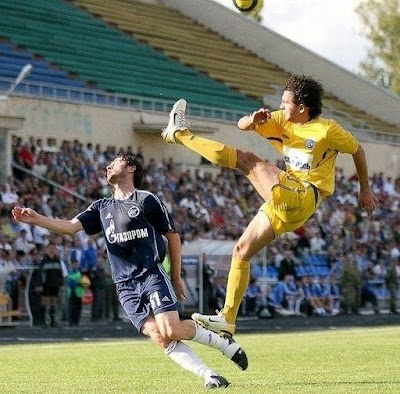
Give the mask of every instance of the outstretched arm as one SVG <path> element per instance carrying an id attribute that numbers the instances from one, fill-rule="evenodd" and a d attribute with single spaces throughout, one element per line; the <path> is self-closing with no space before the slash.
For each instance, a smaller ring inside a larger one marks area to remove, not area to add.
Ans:
<path id="1" fill-rule="evenodd" d="M 30 224 L 34 224 L 41 227 L 45 228 L 56 233 L 61 234 L 72 235 L 79 231 L 83 229 L 81 222 L 75 218 L 71 220 L 67 220 L 55 219 L 42 215 L 38 213 L 34 210 L 30 208 L 25 208 L 16 206 L 12 210 L 12 215 L 16 221 Z"/>
<path id="2" fill-rule="evenodd" d="M 255 126 L 258 125 L 262 124 L 268 121 L 271 117 L 270 111 L 268 109 L 262 108 L 261 109 L 243 117 L 238 121 L 238 128 L 245 131 L 250 130 L 254 130 Z"/>
<path id="3" fill-rule="evenodd" d="M 378 200 L 372 192 L 369 186 L 368 170 L 365 157 L 365 153 L 360 143 L 358 149 L 355 154 L 352 155 L 358 176 L 360 185 L 359 199 L 359 203 L 360 207 L 364 210 L 370 215 L 376 208 L 376 204 Z"/>
<path id="4" fill-rule="evenodd" d="M 184 287 L 181 277 L 181 242 L 179 234 L 171 231 L 164 234 L 168 241 L 168 247 L 171 263 L 171 280 L 176 294 L 178 299 L 182 300 L 186 298 Z"/>

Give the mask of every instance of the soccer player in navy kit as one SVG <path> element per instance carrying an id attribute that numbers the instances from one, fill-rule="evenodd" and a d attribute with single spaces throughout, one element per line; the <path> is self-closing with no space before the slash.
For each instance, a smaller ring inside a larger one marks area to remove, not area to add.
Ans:
<path id="1" fill-rule="evenodd" d="M 138 330 L 152 339 L 155 343 L 164 348 L 167 355 L 181 367 L 202 377 L 207 388 L 227 387 L 229 382 L 206 366 L 182 340 L 191 340 L 218 349 L 244 371 L 248 365 L 247 356 L 240 346 L 231 339 L 224 338 L 202 327 L 191 320 L 180 320 L 178 313 L 178 301 L 186 298 L 181 277 L 181 241 L 165 206 L 155 194 L 138 188 L 142 185 L 143 171 L 141 164 L 131 155 L 119 154 L 107 167 L 107 179 L 113 191 L 113 196 L 95 201 L 84 211 L 71 220 L 62 220 L 46 217 L 29 208 L 15 207 L 12 211 L 15 220 L 44 227 L 57 233 L 71 235 L 83 229 L 88 234 L 96 234 L 103 231 L 106 239 L 108 254 L 119 299 L 127 315 Z M 171 261 L 171 281 L 167 276 L 161 265 L 166 252 L 162 234 L 168 239 L 168 249 Z"/>

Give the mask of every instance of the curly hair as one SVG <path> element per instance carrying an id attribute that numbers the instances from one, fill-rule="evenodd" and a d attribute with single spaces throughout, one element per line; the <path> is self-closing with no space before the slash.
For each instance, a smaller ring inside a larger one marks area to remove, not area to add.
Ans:
<path id="1" fill-rule="evenodd" d="M 119 158 L 125 161 L 126 165 L 129 166 L 134 166 L 135 170 L 133 174 L 133 180 L 135 187 L 140 188 L 143 186 L 144 182 L 144 171 L 143 167 L 141 163 L 136 157 L 134 154 L 126 153 L 119 153 L 110 159 L 109 163 L 110 163 L 114 161 L 115 159 Z"/>
<path id="2" fill-rule="evenodd" d="M 298 105 L 302 104 L 306 106 L 309 110 L 310 120 L 317 117 L 321 114 L 322 110 L 322 99 L 324 91 L 322 84 L 313 78 L 309 76 L 303 75 L 294 75 L 289 78 L 284 90 L 292 92 L 294 99 L 295 104 Z"/>

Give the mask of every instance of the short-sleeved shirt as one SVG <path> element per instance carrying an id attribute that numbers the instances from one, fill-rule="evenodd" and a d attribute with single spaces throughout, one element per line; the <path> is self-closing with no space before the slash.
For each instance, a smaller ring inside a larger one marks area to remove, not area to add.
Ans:
<path id="1" fill-rule="evenodd" d="M 166 249 L 162 235 L 169 231 L 176 231 L 173 222 L 165 206 L 157 196 L 148 191 L 135 189 L 131 196 L 124 200 L 118 200 L 114 198 L 103 198 L 94 202 L 83 212 L 75 216 L 81 223 L 86 233 L 90 235 L 103 231 L 106 239 L 108 257 L 111 264 L 113 278 L 116 283 L 140 277 L 150 270 L 154 268 L 164 260 Z"/>
<path id="2" fill-rule="evenodd" d="M 333 195 L 335 183 L 335 160 L 338 153 L 342 153 L 355 154 L 358 149 L 358 142 L 351 133 L 345 130 L 333 120 L 318 117 L 302 125 L 298 125 L 285 120 L 283 111 L 275 111 L 271 113 L 271 119 L 267 122 L 261 125 L 256 126 L 255 131 L 262 136 L 268 139 L 271 143 L 279 152 L 283 154 L 286 166 L 286 170 L 289 175 L 301 181 L 308 181 L 318 188 L 320 192 L 323 196 Z"/>

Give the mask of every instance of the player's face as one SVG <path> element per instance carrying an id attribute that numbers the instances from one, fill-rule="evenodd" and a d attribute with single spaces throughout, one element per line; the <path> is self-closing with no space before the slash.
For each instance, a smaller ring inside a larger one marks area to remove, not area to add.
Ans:
<path id="1" fill-rule="evenodd" d="M 299 105 L 295 104 L 294 99 L 293 93 L 285 90 L 282 96 L 282 99 L 280 107 L 284 112 L 285 118 L 285 120 L 295 123 L 301 123 L 303 119 L 303 115 L 302 117 L 304 107 L 303 105 Z"/>
<path id="2" fill-rule="evenodd" d="M 128 168 L 125 161 L 121 158 L 117 158 L 111 162 L 106 168 L 107 172 L 107 180 L 109 184 L 114 184 L 120 179 L 126 176 L 128 172 Z"/>

